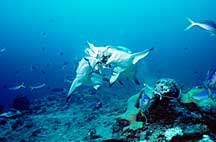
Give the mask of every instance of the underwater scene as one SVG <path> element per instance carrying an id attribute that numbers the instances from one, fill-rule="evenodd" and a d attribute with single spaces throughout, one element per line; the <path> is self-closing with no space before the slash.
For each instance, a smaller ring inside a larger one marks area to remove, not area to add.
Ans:
<path id="1" fill-rule="evenodd" d="M 114 0 L 0 0 L 0 141 L 5 142 L 169 142 L 216 142 L 216 7 L 216 0 L 210 0 Z"/>

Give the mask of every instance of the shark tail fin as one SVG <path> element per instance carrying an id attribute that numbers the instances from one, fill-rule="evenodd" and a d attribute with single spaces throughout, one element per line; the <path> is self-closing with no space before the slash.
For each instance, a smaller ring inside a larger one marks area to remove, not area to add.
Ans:
<path id="1" fill-rule="evenodd" d="M 190 25 L 189 25 L 183 30 L 186 31 L 192 28 L 192 27 L 197 25 L 198 24 L 191 19 L 192 18 L 187 17 L 187 19 L 190 23 Z"/>
<path id="2" fill-rule="evenodd" d="M 146 57 L 154 48 L 149 48 L 151 49 L 147 49 L 141 52 L 136 53 L 132 54 L 131 58 L 132 56 L 132 63 L 135 64 L 141 59 Z"/>
<path id="3" fill-rule="evenodd" d="M 75 78 L 75 79 L 72 84 L 69 90 L 67 95 L 66 102 L 68 102 L 72 96 L 72 94 L 76 88 L 80 86 L 81 84 L 82 86 L 82 84 L 78 78 Z"/>

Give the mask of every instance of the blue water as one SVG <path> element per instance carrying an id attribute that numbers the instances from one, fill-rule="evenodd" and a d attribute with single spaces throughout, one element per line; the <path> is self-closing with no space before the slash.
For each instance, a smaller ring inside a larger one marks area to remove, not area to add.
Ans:
<path id="1" fill-rule="evenodd" d="M 143 49 L 154 47 L 155 49 L 149 57 L 143 60 L 138 63 L 139 69 L 139 79 L 143 82 L 151 82 L 164 77 L 174 78 L 180 84 L 189 87 L 196 85 L 202 84 L 206 76 L 208 69 L 216 67 L 216 37 L 212 37 L 209 33 L 199 28 L 195 27 L 188 31 L 183 30 L 189 23 L 185 17 L 189 17 L 196 21 L 212 20 L 216 21 L 215 12 L 216 14 L 216 0 L 210 0 L 206 1 L 202 0 L 184 0 L 178 1 L 168 0 L 164 1 L 160 0 L 118 0 L 114 1 L 110 0 L 0 0 L 0 49 L 5 48 L 5 52 L 0 53 L 0 103 L 10 107 L 12 99 L 17 95 L 22 94 L 30 96 L 34 92 L 24 89 L 16 91 L 7 90 L 8 88 L 24 82 L 26 86 L 45 83 L 51 88 L 58 87 L 62 87 L 69 89 L 70 84 L 64 83 L 64 78 L 69 75 L 73 80 L 75 65 L 80 58 L 84 56 L 84 50 L 87 46 L 86 41 L 90 41 L 96 45 L 120 45 L 128 47 L 134 52 L 145 50 Z M 37 92 L 38 95 L 43 95 L 47 93 L 46 87 Z M 61 69 L 65 61 L 70 63 L 63 69 Z M 37 70 L 31 71 L 31 65 L 37 66 Z M 42 69 L 46 74 L 41 73 Z M 62 51 L 64 55 L 59 55 Z M 6 84 L 7 88 L 3 88 Z"/>

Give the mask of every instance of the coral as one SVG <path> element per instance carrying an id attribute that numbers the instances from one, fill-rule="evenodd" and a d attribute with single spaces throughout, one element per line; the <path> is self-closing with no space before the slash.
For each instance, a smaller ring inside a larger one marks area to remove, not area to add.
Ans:
<path id="1" fill-rule="evenodd" d="M 178 135 L 182 136 L 183 134 L 183 132 L 181 128 L 177 127 L 173 128 L 167 129 L 164 135 L 165 136 L 167 141 L 173 140 L 172 139 L 173 137 Z"/>
<path id="2" fill-rule="evenodd" d="M 167 78 L 163 78 L 157 81 L 155 86 L 154 89 L 155 94 L 157 94 L 161 96 L 178 98 L 180 93 L 180 89 L 179 89 L 178 85 L 174 79 Z"/>
<path id="3" fill-rule="evenodd" d="M 189 103 L 193 102 L 192 98 L 194 95 L 199 93 L 203 91 L 204 89 L 205 88 L 195 87 L 193 88 L 186 93 L 185 94 L 181 94 L 180 98 L 180 102 L 183 103 Z"/>
<path id="4" fill-rule="evenodd" d="M 202 111 L 209 112 L 214 112 L 215 114 L 216 110 L 216 104 L 215 97 L 216 95 L 215 90 L 208 89 L 206 88 L 199 87 L 195 87 L 191 89 L 191 90 L 184 94 L 181 94 L 180 101 L 182 103 L 193 103 L 197 105 L 195 106 L 198 106 Z"/>
<path id="5" fill-rule="evenodd" d="M 126 112 L 118 116 L 117 119 L 121 119 L 129 121 L 129 125 L 123 128 L 123 131 L 125 131 L 129 129 L 130 130 L 136 130 L 143 127 L 143 122 L 138 122 L 136 121 L 138 113 L 139 113 L 139 108 L 136 107 L 140 94 L 139 93 L 135 95 L 130 97 L 128 100 L 127 104 L 127 108 Z"/>
<path id="6" fill-rule="evenodd" d="M 207 135 L 203 135 L 203 138 L 197 142 L 215 142 Z"/>

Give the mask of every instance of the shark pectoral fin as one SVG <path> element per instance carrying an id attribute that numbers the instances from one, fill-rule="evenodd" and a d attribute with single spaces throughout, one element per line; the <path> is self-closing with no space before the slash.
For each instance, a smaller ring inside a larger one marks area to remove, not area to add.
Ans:
<path id="1" fill-rule="evenodd" d="M 118 78 L 120 74 L 121 73 L 125 70 L 124 69 L 120 67 L 115 67 L 113 70 L 112 76 L 110 78 L 110 84 L 113 84 Z"/>
<path id="2" fill-rule="evenodd" d="M 149 55 L 149 53 L 154 49 L 152 48 L 148 49 L 147 49 L 142 52 L 135 53 L 131 55 L 132 63 L 135 64 L 141 59 L 147 57 L 145 56 Z"/>
<path id="3" fill-rule="evenodd" d="M 85 52 L 88 56 L 95 57 L 98 55 L 92 50 L 93 49 L 87 48 L 86 47 Z"/>
<path id="4" fill-rule="evenodd" d="M 72 84 L 67 95 L 67 102 L 69 100 L 72 94 L 76 88 L 82 85 L 82 83 L 81 83 L 79 78 L 75 78 L 75 79 Z"/>
<path id="5" fill-rule="evenodd" d="M 89 46 L 89 47 L 92 51 L 93 52 L 95 53 L 93 54 L 98 54 L 98 52 L 97 47 L 93 46 L 95 45 L 87 41 L 87 43 Z"/>

